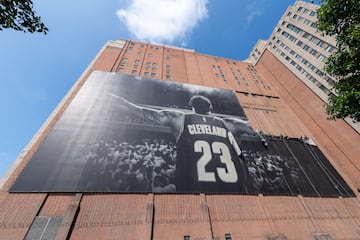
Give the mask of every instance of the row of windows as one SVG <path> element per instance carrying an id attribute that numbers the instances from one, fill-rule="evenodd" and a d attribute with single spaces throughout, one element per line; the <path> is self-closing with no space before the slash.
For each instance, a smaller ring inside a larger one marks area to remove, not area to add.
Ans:
<path id="1" fill-rule="evenodd" d="M 235 70 L 232 68 L 230 68 L 231 71 L 234 79 L 235 79 L 238 85 L 241 85 L 241 81 L 240 80 L 244 81 L 244 83 L 247 87 L 248 85 L 248 83 L 246 79 L 242 74 L 240 70 L 241 69 L 237 69 L 235 73 Z M 218 70 L 218 72 L 215 72 L 215 77 L 221 77 L 226 85 L 228 82 L 222 69 L 221 66 L 217 65 L 218 66 L 212 65 L 212 68 Z M 239 76 L 236 75 L 239 74 Z"/>
<path id="2" fill-rule="evenodd" d="M 156 73 L 158 64 L 156 63 L 147 61 L 145 65 L 145 69 L 144 76 L 147 77 L 156 77 Z M 138 73 L 138 69 L 141 62 L 140 60 L 135 60 L 135 63 L 133 67 L 132 74 L 135 75 Z M 118 69 L 118 72 L 122 72 L 126 64 L 127 62 L 128 64 L 128 58 L 123 58 Z M 171 76 L 170 75 L 171 66 L 170 65 L 166 65 L 166 80 L 170 80 Z"/>
<path id="3" fill-rule="evenodd" d="M 257 83 L 262 85 L 264 89 L 268 89 L 271 90 L 271 87 L 265 84 L 265 83 L 260 77 L 257 71 L 254 67 L 253 65 L 249 65 L 248 64 L 247 69 L 250 73 L 254 79 L 256 83 Z"/>
<path id="4" fill-rule="evenodd" d="M 296 38 L 290 34 L 284 31 L 283 30 L 282 35 L 290 40 L 290 41 L 295 42 L 297 41 L 297 38 Z"/>
<path id="5" fill-rule="evenodd" d="M 133 42 L 131 42 L 129 47 L 128 50 L 130 49 L 131 51 L 137 44 Z M 160 48 L 157 46 L 151 46 L 150 44 L 149 49 L 152 49 L 158 51 Z M 140 43 L 139 43 L 141 48 L 144 48 L 145 46 L 144 44 Z M 169 52 L 167 53 L 171 52 L 171 49 L 166 49 L 166 52 Z"/>
<path id="6" fill-rule="evenodd" d="M 217 58 L 213 58 L 213 59 L 215 62 L 219 62 L 219 59 Z M 225 63 L 230 64 L 230 61 L 228 60 L 225 61 L 227 62 Z M 231 62 L 233 63 L 231 64 L 236 65 L 236 62 L 234 61 Z"/>
<path id="7" fill-rule="evenodd" d="M 287 28 L 301 36 L 306 39 L 309 40 L 314 43 L 319 47 L 324 49 L 328 52 L 331 53 L 335 48 L 329 44 L 327 44 L 323 41 L 312 35 L 307 32 L 305 32 L 299 28 L 291 24 L 287 24 Z M 297 45 L 301 46 L 303 42 L 300 39 L 297 43 Z M 282 25 L 285 25 L 286 23 L 287 22 L 283 22 Z M 282 30 L 279 27 L 278 32 Z M 327 45 L 326 48 L 324 48 L 325 46 L 326 45 Z"/>
<path id="8" fill-rule="evenodd" d="M 308 52 L 312 55 L 316 57 L 319 61 L 324 62 L 326 58 L 326 56 L 320 53 L 314 49 L 310 48 L 311 47 L 306 44 L 304 44 L 301 40 L 297 40 L 297 42 L 295 41 L 298 46 L 304 48 L 302 49 Z M 329 52 L 331 52 L 335 49 L 330 45 L 328 45 L 328 46 L 325 50 Z M 317 42 L 317 46 L 322 47 L 324 44 L 324 42 L 320 40 Z M 282 35 L 290 39 L 290 37 L 291 35 L 285 32 L 284 31 Z M 317 38 L 313 36 L 311 39 L 312 42 L 319 40 Z M 275 40 L 275 37 L 273 37 L 273 40 Z M 308 35 L 303 34 L 307 37 Z M 280 40 L 276 41 L 279 42 L 279 41 Z M 283 42 L 282 44 L 284 44 Z"/>
<path id="9" fill-rule="evenodd" d="M 280 47 L 281 47 L 286 50 L 297 59 L 303 63 L 303 64 L 307 66 L 318 75 L 321 76 L 325 75 L 324 74 L 321 70 L 317 69 L 315 66 L 310 63 L 300 55 L 298 54 L 284 43 L 279 40 L 277 40 L 276 43 L 278 43 Z M 325 56 L 319 53 L 318 60 L 323 61 L 321 60 L 325 59 Z M 313 56 L 314 54 L 311 52 L 313 51 L 317 52 L 316 51 L 312 49 L 310 52 Z M 274 44 L 273 48 L 276 49 L 276 47 Z"/>
<path id="10" fill-rule="evenodd" d="M 308 9 L 304 7 L 299 7 L 297 10 L 297 12 L 301 13 L 301 12 L 305 14 L 307 14 L 311 16 L 315 16 L 316 14 L 316 12 Z"/>
<path id="11" fill-rule="evenodd" d="M 316 29 L 316 23 L 305 18 L 301 16 L 299 16 L 296 14 L 294 14 L 292 18 L 295 20 L 297 20 L 299 22 L 309 26 L 315 29 Z"/>
<path id="12" fill-rule="evenodd" d="M 228 83 L 227 79 L 226 79 L 223 71 L 221 67 L 221 66 L 218 65 L 217 68 L 219 72 L 218 74 L 216 71 L 215 75 L 216 77 L 220 77 L 220 75 L 223 80 L 226 85 Z M 214 67 L 212 68 L 216 68 L 215 65 L 211 65 Z"/>
<path id="13" fill-rule="evenodd" d="M 307 71 L 298 63 L 294 61 L 291 57 L 287 55 L 282 51 L 274 45 L 273 47 L 276 51 L 278 53 L 287 61 L 293 66 L 305 77 L 312 82 L 318 87 L 325 93 L 328 95 L 332 94 L 331 93 L 329 89 L 328 89 Z M 301 63 L 305 65 L 308 68 L 321 77 L 324 75 L 323 72 L 318 69 L 313 65 L 309 63 L 308 62 L 307 60 L 303 59 L 300 55 L 296 54 L 295 58 L 300 59 L 302 58 Z M 328 78 L 328 82 L 333 81 Z"/>

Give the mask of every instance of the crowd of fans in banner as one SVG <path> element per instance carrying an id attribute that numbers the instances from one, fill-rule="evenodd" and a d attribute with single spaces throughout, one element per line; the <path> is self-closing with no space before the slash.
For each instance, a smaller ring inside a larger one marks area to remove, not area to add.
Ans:
<path id="1" fill-rule="evenodd" d="M 259 193 L 274 193 L 291 192 L 291 188 L 298 183 L 299 179 L 299 175 L 300 169 L 293 159 L 284 159 L 277 155 L 272 155 L 265 152 L 258 152 L 244 151 L 243 156 L 249 173 L 250 181 L 252 184 L 253 191 Z"/>
<path id="2" fill-rule="evenodd" d="M 98 189 L 106 191 L 114 191 L 137 192 L 149 191 L 158 192 L 174 192 L 176 189 L 174 182 L 176 166 L 176 145 L 172 142 L 157 136 L 157 138 L 135 140 L 131 142 L 113 140 L 111 141 L 100 141 L 94 144 L 87 156 L 87 166 L 84 175 L 87 180 L 86 184 L 89 189 Z"/>
<path id="3" fill-rule="evenodd" d="M 176 160 L 176 145 L 173 141 L 160 137 L 150 137 L 131 141 L 113 140 L 106 141 L 102 140 L 95 143 L 87 154 L 86 157 L 87 164 L 84 170 L 81 185 L 88 189 L 103 191 L 138 192 L 176 192 L 175 182 Z M 272 155 L 267 152 L 253 152 L 249 150 L 244 150 L 242 156 L 249 174 L 249 183 L 251 188 L 254 193 L 279 193 L 292 192 L 292 188 L 299 182 L 301 170 L 293 159 L 284 159 L 277 155 Z"/>

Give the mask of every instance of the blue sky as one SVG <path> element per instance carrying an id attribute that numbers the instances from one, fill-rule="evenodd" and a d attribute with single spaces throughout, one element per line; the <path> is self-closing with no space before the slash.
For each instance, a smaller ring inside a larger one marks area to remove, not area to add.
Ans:
<path id="1" fill-rule="evenodd" d="M 107 40 L 129 39 L 180 46 L 193 49 L 197 52 L 234 59 L 245 60 L 258 39 L 268 39 L 278 21 L 288 6 L 294 4 L 296 0 L 150 0 L 110 0 L 104 1 L 96 0 L 90 1 L 80 0 L 72 1 L 68 0 L 58 1 L 34 0 L 34 8 L 49 29 L 48 35 L 18 32 L 11 30 L 0 31 L 0 108 L 1 112 L 0 123 L 0 178 L 4 174 L 67 92 L 85 69 Z"/>

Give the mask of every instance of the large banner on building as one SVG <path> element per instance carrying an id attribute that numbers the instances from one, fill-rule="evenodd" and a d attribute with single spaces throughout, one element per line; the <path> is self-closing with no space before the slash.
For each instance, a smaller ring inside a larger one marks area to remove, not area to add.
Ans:
<path id="1" fill-rule="evenodd" d="M 235 95 L 232 91 L 166 81 L 147 79 L 115 73 L 95 71 L 90 76 L 43 142 L 10 190 L 12 192 L 149 192 L 208 193 L 273 194 L 321 196 L 353 196 L 352 191 L 317 148 L 297 140 L 267 139 L 256 134 L 249 125 L 246 116 Z"/>

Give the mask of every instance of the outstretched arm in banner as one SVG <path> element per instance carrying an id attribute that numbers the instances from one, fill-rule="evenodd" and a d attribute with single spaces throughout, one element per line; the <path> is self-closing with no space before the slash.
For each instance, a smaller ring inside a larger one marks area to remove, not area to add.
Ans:
<path id="1" fill-rule="evenodd" d="M 122 97 L 108 91 L 105 92 L 113 97 L 117 99 L 120 107 L 125 108 L 136 114 L 140 117 L 145 118 L 159 125 L 166 126 L 170 127 L 172 130 L 174 135 L 176 136 L 180 133 L 183 123 L 184 113 L 180 111 L 171 109 L 160 110 L 148 107 L 140 106 L 129 101 Z"/>

